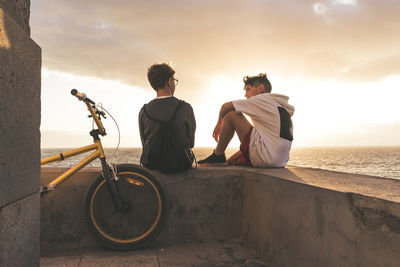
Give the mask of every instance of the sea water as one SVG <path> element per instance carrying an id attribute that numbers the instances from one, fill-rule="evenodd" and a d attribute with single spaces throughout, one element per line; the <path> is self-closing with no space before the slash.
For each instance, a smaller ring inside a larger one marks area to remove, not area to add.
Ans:
<path id="1" fill-rule="evenodd" d="M 288 165 L 323 169 L 351 173 L 363 174 L 388 178 L 400 179 L 400 147 L 294 147 L 291 151 Z M 122 163 L 128 163 L 139 164 L 140 160 L 141 148 L 119 148 L 117 152 L 113 149 L 105 149 L 109 161 L 117 164 Z M 70 167 L 77 163 L 89 153 L 85 153 L 74 158 L 59 162 L 46 165 L 46 167 Z M 198 160 L 205 158 L 212 153 L 212 148 L 195 148 L 194 152 Z M 69 149 L 53 149 L 42 149 L 41 153 L 42 158 L 67 151 Z M 233 154 L 238 149 L 228 148 L 226 152 L 227 157 Z M 96 167 L 100 167 L 100 161 L 96 160 L 88 166 Z"/>

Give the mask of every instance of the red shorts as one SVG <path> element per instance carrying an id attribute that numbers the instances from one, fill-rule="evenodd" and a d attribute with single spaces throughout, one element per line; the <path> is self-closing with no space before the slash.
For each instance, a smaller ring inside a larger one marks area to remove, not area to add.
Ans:
<path id="1" fill-rule="evenodd" d="M 249 155 L 249 148 L 250 138 L 252 131 L 253 128 L 252 125 L 248 132 L 245 136 L 240 146 L 240 150 L 242 153 L 242 154 L 238 160 L 236 161 L 235 165 L 246 166 L 252 166 Z"/>

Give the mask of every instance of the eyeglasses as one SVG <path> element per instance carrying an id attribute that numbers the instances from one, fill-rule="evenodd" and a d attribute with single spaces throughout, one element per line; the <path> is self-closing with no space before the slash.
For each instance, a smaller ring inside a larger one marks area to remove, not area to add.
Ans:
<path id="1" fill-rule="evenodd" d="M 178 79 L 173 78 L 173 80 L 175 84 L 175 87 L 178 83 Z"/>

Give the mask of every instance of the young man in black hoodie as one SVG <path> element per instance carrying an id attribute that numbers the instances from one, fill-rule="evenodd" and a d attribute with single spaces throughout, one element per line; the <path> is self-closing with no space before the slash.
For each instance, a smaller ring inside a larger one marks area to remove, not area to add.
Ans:
<path id="1" fill-rule="evenodd" d="M 178 82 L 174 77 L 175 72 L 168 64 L 163 63 L 149 66 L 147 76 L 150 84 L 156 93 L 156 98 L 151 101 L 142 107 L 139 114 L 139 127 L 142 145 L 141 163 L 146 167 L 168 173 L 176 173 L 184 170 L 190 168 L 192 160 L 191 150 L 194 146 L 196 123 L 193 110 L 190 104 L 178 99 L 174 95 L 175 89 Z"/>

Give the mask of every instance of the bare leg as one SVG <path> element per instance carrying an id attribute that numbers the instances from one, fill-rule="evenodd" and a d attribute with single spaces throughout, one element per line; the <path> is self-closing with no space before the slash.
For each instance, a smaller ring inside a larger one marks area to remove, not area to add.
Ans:
<path id="1" fill-rule="evenodd" d="M 248 132 L 251 126 L 251 125 L 242 113 L 237 113 L 234 111 L 229 111 L 224 117 L 223 123 L 221 129 L 217 146 L 215 152 L 218 156 L 224 153 L 226 148 L 233 137 L 234 133 L 236 132 L 239 138 L 240 142 L 242 142 L 245 136 Z"/>
<path id="2" fill-rule="evenodd" d="M 238 151 L 234 154 L 229 157 L 226 161 L 227 165 L 235 165 L 235 164 L 239 159 L 242 155 L 242 153 L 240 150 Z"/>

